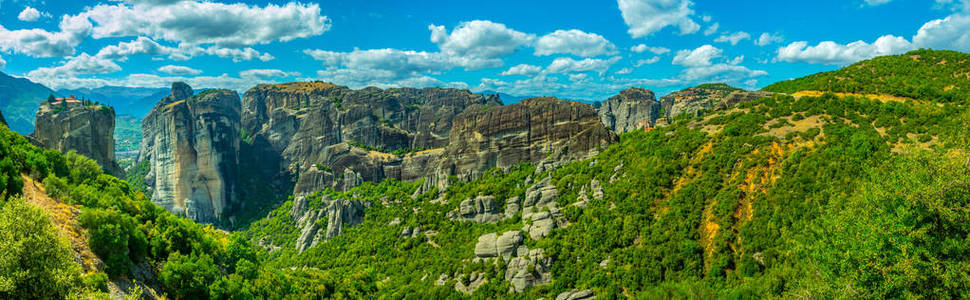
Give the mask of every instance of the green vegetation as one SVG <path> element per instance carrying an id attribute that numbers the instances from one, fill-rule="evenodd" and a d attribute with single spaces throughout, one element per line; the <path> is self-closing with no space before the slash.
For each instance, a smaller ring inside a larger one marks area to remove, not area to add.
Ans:
<path id="1" fill-rule="evenodd" d="M 807 90 L 871 94 L 886 94 L 916 99 L 946 102 L 964 102 L 970 98 L 970 80 L 966 77 L 970 64 L 970 54 L 953 51 L 929 50 L 915 50 L 902 55 L 880 57 L 860 62 L 836 71 L 821 73 L 797 79 L 775 83 L 764 88 L 765 91 L 790 93 Z"/>
<path id="2" fill-rule="evenodd" d="M 723 91 L 742 91 L 743 89 L 733 87 L 727 84 L 723 83 L 708 83 L 706 84 L 702 84 L 695 87 L 695 88 L 700 89 L 718 90 Z"/>

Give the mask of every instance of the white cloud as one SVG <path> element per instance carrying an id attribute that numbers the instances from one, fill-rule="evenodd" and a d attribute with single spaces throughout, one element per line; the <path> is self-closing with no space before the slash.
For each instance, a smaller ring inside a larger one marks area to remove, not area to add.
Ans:
<path id="1" fill-rule="evenodd" d="M 6 65 L 6 61 L 1 57 L 0 58 L 0 69 L 5 68 Z"/>
<path id="2" fill-rule="evenodd" d="M 777 60 L 788 62 L 802 62 L 815 64 L 846 65 L 862 60 L 884 55 L 900 54 L 913 49 L 913 44 L 904 38 L 891 35 L 884 35 L 871 44 L 859 41 L 844 45 L 829 41 L 822 42 L 815 46 L 810 46 L 805 41 L 794 42 L 778 50 Z"/>
<path id="3" fill-rule="evenodd" d="M 122 3 L 114 5 L 98 5 L 78 15 L 94 21 L 93 36 L 97 38 L 133 36 L 147 36 L 160 40 L 192 44 L 215 44 L 221 47 L 237 47 L 303 38 L 319 35 L 328 30 L 330 26 L 329 18 L 321 15 L 319 4 L 306 4 L 291 2 L 281 6 L 272 4 L 261 7 L 242 4 L 227 4 L 212 2 L 180 1 L 165 3 L 154 5 L 130 5 Z"/>
<path id="4" fill-rule="evenodd" d="M 162 67 L 158 68 L 158 71 L 166 73 L 173 75 L 199 75 L 203 71 L 184 66 L 167 65 Z"/>
<path id="5" fill-rule="evenodd" d="M 672 62 L 674 64 L 689 67 L 711 66 L 712 64 L 711 60 L 722 56 L 723 50 L 717 48 L 710 45 L 704 45 L 693 50 L 682 50 L 678 51 Z"/>
<path id="6" fill-rule="evenodd" d="M 692 82 L 737 82 L 754 77 L 766 76 L 767 72 L 759 70 L 752 70 L 740 65 L 726 64 L 720 64 L 713 64 L 708 66 L 692 67 L 683 70 L 681 74 L 681 79 Z"/>
<path id="7" fill-rule="evenodd" d="M 637 61 L 634 66 L 637 67 L 638 67 L 649 64 L 653 64 L 659 62 L 661 58 L 659 57 L 652 57 L 654 58 L 646 59 L 642 59 Z"/>
<path id="8" fill-rule="evenodd" d="M 90 35 L 92 24 L 84 18 L 80 17 L 76 17 L 64 16 L 59 24 L 59 32 L 51 32 L 41 29 L 9 30 L 0 25 L 0 51 L 19 53 L 36 57 L 59 57 L 68 56 L 73 54 L 76 46 L 88 36 Z"/>
<path id="9" fill-rule="evenodd" d="M 625 67 L 615 72 L 615 74 L 621 75 L 625 75 L 630 74 L 633 72 L 633 68 L 627 67 Z"/>
<path id="10" fill-rule="evenodd" d="M 670 50 L 670 49 L 662 47 L 648 47 L 647 45 L 643 44 L 638 44 L 640 45 L 632 46 L 630 50 L 637 53 L 642 53 L 648 51 L 649 51 L 657 55 L 661 55 L 671 51 Z"/>
<path id="11" fill-rule="evenodd" d="M 239 72 L 240 77 L 247 78 L 275 78 L 273 77 L 281 78 L 299 76 L 302 74 L 298 72 L 287 72 L 277 69 L 252 69 Z"/>
<path id="12" fill-rule="evenodd" d="M 616 46 L 602 36 L 594 33 L 588 33 L 574 29 L 571 30 L 559 30 L 541 37 L 535 43 L 535 55 L 572 54 L 577 56 L 588 57 L 617 54 Z"/>
<path id="13" fill-rule="evenodd" d="M 231 48 L 222 48 L 215 46 L 213 46 L 206 49 L 204 53 L 224 58 L 230 58 L 235 62 L 257 59 L 265 62 L 276 58 L 267 53 L 261 53 L 252 48 L 245 48 L 241 49 Z"/>
<path id="14" fill-rule="evenodd" d="M 719 23 L 716 22 L 712 24 L 702 33 L 706 36 L 709 36 L 715 34 L 719 29 Z"/>
<path id="15" fill-rule="evenodd" d="M 741 32 L 736 32 L 729 35 L 722 35 L 717 38 L 713 41 L 717 42 L 729 42 L 733 45 L 737 45 L 740 41 L 751 38 L 751 35 L 746 32 L 740 31 Z"/>
<path id="16" fill-rule="evenodd" d="M 913 39 L 913 43 L 920 48 L 951 49 L 966 52 L 970 52 L 970 15 L 960 14 L 955 14 L 942 19 L 933 20 L 924 24 L 918 31 L 916 35 Z"/>
<path id="17" fill-rule="evenodd" d="M 351 52 L 338 52 L 307 49 L 304 53 L 322 62 L 326 69 L 318 71 L 318 76 L 324 79 L 353 87 L 361 87 L 370 85 L 391 86 L 400 85 L 404 82 L 430 82 L 425 74 L 439 72 L 463 66 L 482 67 L 483 60 L 469 59 L 438 52 L 409 51 L 394 49 L 355 50 Z M 486 64 L 492 60 L 485 60 Z"/>
<path id="18" fill-rule="evenodd" d="M 619 61 L 620 57 L 614 57 L 607 59 L 593 59 L 589 58 L 581 60 L 576 60 L 566 57 L 561 57 L 556 59 L 546 68 L 546 72 L 551 73 L 564 73 L 591 72 L 596 72 L 601 74 L 606 73 L 613 64 Z"/>
<path id="19" fill-rule="evenodd" d="M 864 0 L 865 3 L 870 6 L 876 6 L 888 3 L 892 1 L 893 0 Z"/>
<path id="20" fill-rule="evenodd" d="M 132 55 L 143 55 L 154 56 L 167 55 L 171 54 L 174 50 L 173 48 L 163 46 L 147 37 L 138 37 L 137 39 L 129 42 L 122 42 L 116 45 L 110 45 L 103 48 L 96 54 L 96 56 L 114 60 L 123 60 Z"/>
<path id="21" fill-rule="evenodd" d="M 650 35 L 661 30 L 666 27 L 671 26 L 678 27 L 681 34 L 689 34 L 697 32 L 701 27 L 691 17 L 694 13 L 691 0 L 618 0 L 618 6 L 625 23 L 629 26 L 628 33 L 634 38 L 638 38 Z"/>
<path id="22" fill-rule="evenodd" d="M 51 17 L 50 13 L 41 12 L 36 9 L 29 6 L 26 6 L 18 15 L 18 19 L 22 21 L 29 22 L 35 21 L 42 17 Z"/>
<path id="23" fill-rule="evenodd" d="M 499 75 L 507 76 L 514 75 L 518 75 L 531 76 L 539 74 L 543 69 L 542 67 L 533 65 L 524 64 L 520 64 L 512 67 L 506 71 L 503 72 Z"/>
<path id="24" fill-rule="evenodd" d="M 41 83 L 51 88 L 56 89 L 60 88 L 58 82 L 68 81 L 76 79 L 79 75 L 92 74 L 107 74 L 116 72 L 121 70 L 121 67 L 116 64 L 111 60 L 95 56 L 91 56 L 86 53 L 83 53 L 77 56 L 68 58 L 67 62 L 59 66 L 53 67 L 42 67 L 31 71 L 25 76 L 33 81 Z"/>
<path id="25" fill-rule="evenodd" d="M 462 23 L 449 34 L 444 26 L 428 25 L 431 32 L 431 41 L 436 44 L 445 53 L 458 56 L 491 59 L 499 58 L 513 53 L 520 47 L 533 41 L 535 36 L 510 29 L 503 24 L 480 20 L 476 20 Z"/>
<path id="26" fill-rule="evenodd" d="M 759 46 L 766 46 L 774 43 L 778 43 L 783 42 L 784 38 L 782 36 L 766 32 L 766 33 L 761 34 L 759 38 L 755 40 L 755 44 Z"/>

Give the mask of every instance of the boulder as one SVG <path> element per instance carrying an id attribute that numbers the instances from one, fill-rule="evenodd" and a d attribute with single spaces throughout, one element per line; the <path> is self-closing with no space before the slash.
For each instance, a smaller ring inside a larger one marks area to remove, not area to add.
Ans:
<path id="1" fill-rule="evenodd" d="M 505 217 L 501 207 L 493 196 L 486 196 L 480 195 L 480 196 L 462 201 L 457 209 L 449 214 L 450 218 L 462 221 L 472 221 L 480 224 L 489 223 L 494 223 L 501 220 Z"/>
<path id="2" fill-rule="evenodd" d="M 476 256 L 481 258 L 492 257 L 500 257 L 508 258 L 515 255 L 519 245 L 521 245 L 523 238 L 521 231 L 509 231 L 499 235 L 496 233 L 491 233 L 480 236 L 477 243 L 474 251 Z"/>
<path id="3" fill-rule="evenodd" d="M 574 290 L 566 292 L 560 293 L 556 298 L 556 300 L 581 300 L 596 299 L 592 291 L 587 289 L 588 290 Z"/>

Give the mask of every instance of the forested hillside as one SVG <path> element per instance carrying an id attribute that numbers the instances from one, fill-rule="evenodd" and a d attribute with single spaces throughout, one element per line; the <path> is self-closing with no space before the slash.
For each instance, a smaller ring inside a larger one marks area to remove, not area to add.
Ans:
<path id="1" fill-rule="evenodd" d="M 0 124 L 0 229 L 0 298 L 22 298 L 42 291 L 51 297 L 102 295 L 117 290 L 163 294 L 172 299 L 332 298 L 579 298 L 594 295 L 598 298 L 967 298 L 970 245 L 970 197 L 969 115 L 960 91 L 970 80 L 923 80 L 919 76 L 957 71 L 949 66 L 966 60 L 966 53 L 918 51 L 899 56 L 879 58 L 836 71 L 766 87 L 780 93 L 698 117 L 684 115 L 659 128 L 632 131 L 594 157 L 553 167 L 524 164 L 505 170 L 492 170 L 470 183 L 452 177 L 447 188 L 428 187 L 423 180 L 368 182 L 342 193 L 331 189 L 294 197 L 242 231 L 228 232 L 190 222 L 151 203 L 139 190 L 145 183 L 129 183 L 104 174 L 93 161 L 75 154 L 38 149 Z M 859 85 L 828 86 L 817 78 L 852 78 L 862 64 L 867 77 L 841 80 Z M 896 95 L 913 99 L 841 96 L 829 92 Z M 72 260 L 91 250 L 103 264 Z M 922 81 L 946 91 L 918 93 Z M 818 89 L 820 96 L 793 96 L 787 93 Z M 903 61 L 916 61 L 909 72 L 894 67 Z M 52 209 L 39 200 L 50 199 L 67 209 Z"/>
<path id="2" fill-rule="evenodd" d="M 836 71 L 826 72 L 792 80 L 779 82 L 765 87 L 765 91 L 792 93 L 809 90 L 869 94 L 882 94 L 942 102 L 966 102 L 970 97 L 970 56 L 964 53 L 954 51 L 924 50 L 910 51 L 903 55 L 885 56 L 859 62 Z"/>

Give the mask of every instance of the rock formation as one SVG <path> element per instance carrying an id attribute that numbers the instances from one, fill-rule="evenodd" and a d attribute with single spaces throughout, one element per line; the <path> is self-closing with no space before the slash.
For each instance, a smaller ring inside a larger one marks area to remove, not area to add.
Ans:
<path id="1" fill-rule="evenodd" d="M 161 100 L 143 120 L 143 142 L 139 160 L 149 160 L 150 170 L 144 182 L 153 190 L 152 201 L 172 212 L 184 215 L 198 222 L 214 222 L 227 215 L 238 202 L 238 173 L 240 138 L 240 99 L 234 91 L 224 90 L 208 90 L 194 96 L 191 88 L 183 83 L 175 83 L 172 87 L 172 94 Z"/>
<path id="2" fill-rule="evenodd" d="M 668 120 L 685 114 L 692 117 L 715 111 L 726 109 L 740 103 L 754 100 L 773 95 L 769 92 L 753 91 L 753 92 L 731 87 L 725 84 L 707 84 L 689 88 L 676 92 L 672 93 L 660 99 L 665 111 L 665 116 Z"/>
<path id="3" fill-rule="evenodd" d="M 3 116 L 2 112 L 0 112 L 0 124 L 2 124 L 6 126 L 7 125 L 6 121 Z"/>
<path id="4" fill-rule="evenodd" d="M 317 203 L 312 203 L 308 197 L 300 196 L 296 198 L 290 212 L 291 216 L 295 221 L 301 233 L 296 242 L 296 249 L 301 252 L 321 242 L 335 237 L 341 234 L 345 227 L 355 226 L 363 221 L 364 215 L 364 210 L 370 203 L 361 201 L 344 199 L 331 199 L 326 195 L 321 195 L 321 199 Z M 317 204 L 322 207 L 313 207 Z M 412 234 L 417 235 L 417 231 Z"/>
<path id="5" fill-rule="evenodd" d="M 502 106 L 497 97 L 474 94 L 466 90 L 432 88 L 418 89 L 386 89 L 369 88 L 356 90 L 321 82 L 298 82 L 273 85 L 261 85 L 247 91 L 243 99 L 243 126 L 252 136 L 254 145 L 259 149 L 256 160 L 264 162 L 266 169 L 277 171 L 266 176 L 295 182 L 294 193 L 298 195 L 330 187 L 346 190 L 366 181 L 379 181 L 385 178 L 395 178 L 408 181 L 427 178 L 426 186 L 445 187 L 448 177 L 454 175 L 463 180 L 475 179 L 490 167 L 509 168 L 524 162 L 553 164 L 591 156 L 617 140 L 615 135 L 600 124 L 598 115 L 589 105 L 550 98 L 527 99 L 517 104 Z"/>
<path id="6" fill-rule="evenodd" d="M 55 102 L 45 101 L 41 104 L 36 116 L 34 132 L 29 137 L 44 147 L 66 152 L 73 150 L 96 161 L 103 169 L 116 176 L 122 175 L 123 171 L 117 164 L 114 158 L 114 139 L 115 115 L 114 110 L 110 107 L 86 101 L 80 101 L 72 97 L 67 99 L 61 98 Z"/>
<path id="7" fill-rule="evenodd" d="M 599 108 L 599 115 L 602 122 L 606 126 L 617 133 L 623 133 L 631 131 L 653 127 L 655 120 L 660 117 L 661 103 L 657 101 L 653 92 L 642 88 L 629 88 L 603 102 Z"/>
<path id="8" fill-rule="evenodd" d="M 389 176 L 385 172 L 385 168 L 394 169 L 401 162 L 385 152 L 404 152 L 440 148 L 447 145 L 454 117 L 471 106 L 501 106 L 497 96 L 483 96 L 463 90 L 433 88 L 417 89 L 408 88 L 383 90 L 375 88 L 355 90 L 322 82 L 295 82 L 275 85 L 260 85 L 247 91 L 243 98 L 243 126 L 252 136 L 254 145 L 259 149 L 258 158 L 264 165 L 263 169 L 276 174 L 266 174 L 279 180 L 293 180 L 289 174 L 296 174 L 296 186 L 294 190 L 298 194 L 329 187 L 348 189 L 358 182 L 357 178 L 366 181 L 378 181 Z"/>

